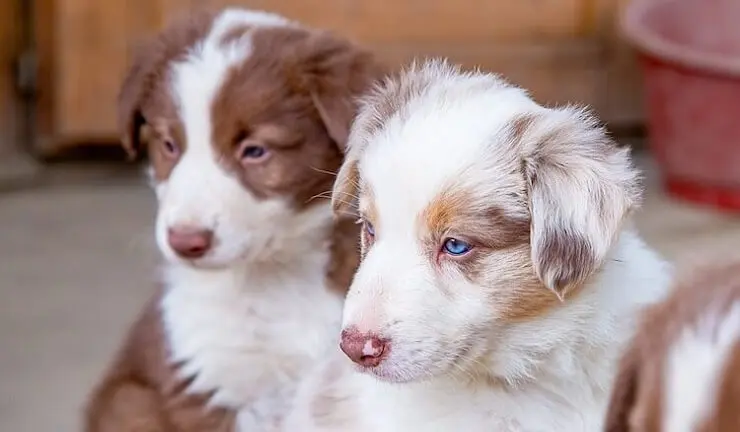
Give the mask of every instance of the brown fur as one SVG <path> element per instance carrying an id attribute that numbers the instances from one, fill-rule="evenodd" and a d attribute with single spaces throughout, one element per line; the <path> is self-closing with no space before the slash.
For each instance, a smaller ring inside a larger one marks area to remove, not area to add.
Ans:
<path id="1" fill-rule="evenodd" d="M 606 431 L 611 432 L 663 432 L 664 403 L 667 396 L 664 392 L 665 363 L 674 344 L 685 331 L 695 328 L 701 319 L 710 315 L 720 317 L 727 313 L 730 307 L 740 301 L 740 262 L 730 265 L 700 270 L 695 275 L 679 282 L 669 298 L 647 310 L 632 342 L 622 359 L 612 395 L 606 421 Z M 713 390 L 717 399 L 709 414 L 694 431 L 699 432 L 727 432 L 740 430 L 740 341 L 736 340 L 729 359 L 721 376 L 718 387 Z"/>
<path id="2" fill-rule="evenodd" d="M 502 208 L 495 205 L 485 197 L 477 197 L 470 192 L 456 187 L 450 187 L 431 202 L 422 216 L 424 220 L 422 225 L 427 227 L 428 249 L 437 254 L 447 236 L 458 237 L 474 246 L 471 253 L 456 258 L 444 257 L 444 264 L 452 265 L 475 285 L 488 288 L 508 282 L 504 290 L 496 290 L 497 303 L 504 312 L 504 319 L 514 321 L 534 318 L 542 315 L 558 304 L 558 299 L 542 285 L 530 264 L 523 265 L 519 263 L 529 263 L 530 222 L 528 218 L 510 215 Z M 500 268 L 492 262 L 503 262 L 510 263 L 509 268 Z M 504 280 L 500 279 L 502 274 L 509 275 Z M 492 267 L 498 271 L 491 271 Z"/>
<path id="3" fill-rule="evenodd" d="M 330 190 L 334 179 L 332 175 L 341 165 L 348 127 L 354 113 L 353 98 L 365 89 L 378 72 L 372 56 L 349 43 L 323 32 L 291 28 L 270 28 L 253 32 L 253 52 L 246 62 L 232 72 L 223 85 L 230 90 L 221 92 L 213 107 L 215 123 L 214 145 L 246 187 L 258 197 L 268 197 L 290 193 L 299 207 L 312 203 L 315 197 Z M 244 137 L 272 151 L 272 158 L 263 164 L 242 168 L 234 154 L 234 150 L 238 137 Z M 266 127 L 273 130 L 288 129 L 268 137 L 259 132 Z"/>
<path id="4" fill-rule="evenodd" d="M 122 85 L 118 98 L 119 128 L 124 148 L 132 158 L 140 154 L 142 144 L 141 137 L 141 129 L 147 122 L 146 111 L 157 113 L 159 117 L 175 120 L 176 112 L 169 94 L 161 89 L 167 81 L 167 64 L 182 58 L 190 47 L 209 32 L 215 15 L 210 11 L 203 11 L 175 20 L 153 39 L 143 43 L 135 50 L 130 68 Z"/>
<path id="5" fill-rule="evenodd" d="M 184 432 L 229 431 L 233 428 L 234 414 L 225 410 L 215 408 L 207 412 L 204 406 L 208 396 L 189 395 L 184 392 L 188 382 L 177 378 L 177 366 L 169 363 L 166 343 L 159 309 L 159 298 L 158 294 L 147 306 L 132 328 L 104 380 L 94 391 L 86 410 L 84 430 L 92 432 L 163 432 L 180 431 Z"/>
<path id="6" fill-rule="evenodd" d="M 234 43 L 249 31 L 252 38 L 253 54 L 228 75 L 212 107 L 214 127 L 213 144 L 223 164 L 258 198 L 281 196 L 291 199 L 298 211 L 325 198 L 320 196 L 330 190 L 345 149 L 349 124 L 355 112 L 354 99 L 384 72 L 368 51 L 326 32 L 299 27 L 281 28 L 252 28 L 244 26 L 230 31 L 220 43 Z M 205 410 L 209 395 L 185 395 L 186 384 L 176 378 L 177 366 L 169 363 L 157 298 L 151 303 L 132 329 L 124 345 L 104 379 L 92 395 L 86 411 L 86 430 L 92 432 L 173 431 L 224 431 L 233 429 L 234 413 L 220 409 Z M 124 149 L 134 158 L 147 146 L 156 181 L 165 181 L 178 163 L 178 155 L 168 153 L 165 143 L 175 143 L 181 155 L 187 148 L 184 126 L 178 115 L 168 84 L 170 63 L 183 57 L 191 46 L 208 34 L 216 14 L 207 10 L 176 21 L 137 51 L 119 95 L 119 121 Z M 346 292 L 358 263 L 358 229 L 353 221 L 338 219 L 328 241 L 333 255 L 326 275 L 331 287 L 343 296 Z M 238 146 L 246 140 L 267 148 L 272 154 L 265 162 L 243 167 L 237 155 Z"/>
<path id="7" fill-rule="evenodd" d="M 526 181 L 532 219 L 533 257 L 535 268 L 546 286 L 562 297 L 577 291 L 603 264 L 608 248 L 596 248 L 593 235 L 603 236 L 606 244 L 611 244 L 621 230 L 623 222 L 641 203 L 641 191 L 639 179 L 629 160 L 628 152 L 606 136 L 593 118 L 582 113 L 572 115 L 558 127 L 542 127 L 544 123 L 536 116 L 525 116 L 513 122 L 510 135 L 525 149 L 522 168 Z M 590 210 L 584 214 L 591 221 L 586 223 L 557 215 L 551 208 L 579 205 Z M 575 190 L 588 201 L 579 204 L 564 200 L 570 200 Z"/>

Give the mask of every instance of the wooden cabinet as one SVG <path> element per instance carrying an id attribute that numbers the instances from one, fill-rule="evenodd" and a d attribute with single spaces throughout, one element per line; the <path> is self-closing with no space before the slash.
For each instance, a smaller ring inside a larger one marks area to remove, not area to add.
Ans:
<path id="1" fill-rule="evenodd" d="M 24 185 L 35 180 L 38 173 L 38 167 L 23 149 L 25 128 L 24 118 L 26 113 L 25 107 L 16 88 L 16 75 L 14 66 L 23 49 L 22 3 L 18 1 L 2 0 L 0 4 L 0 66 L 0 122 L 0 192 L 5 189 Z"/>
<path id="2" fill-rule="evenodd" d="M 127 64 L 131 44 L 144 34 L 155 30 L 160 24 L 159 6 L 156 1 L 130 0 L 35 0 L 34 21 L 38 62 L 37 109 L 37 147 L 43 153 L 53 153 L 66 146 L 80 143 L 97 142 L 106 144 L 116 138 L 115 98 Z"/>
<path id="3" fill-rule="evenodd" d="M 0 62 L 3 66 L 0 70 L 0 155 L 5 154 L 10 147 L 14 146 L 18 139 L 20 121 L 19 117 L 20 107 L 18 98 L 14 87 L 13 64 L 21 49 L 21 41 L 20 12 L 17 3 L 5 1 L 0 4 Z"/>
<path id="4" fill-rule="evenodd" d="M 43 152 L 52 152 L 80 142 L 97 142 L 105 144 L 115 141 L 115 96 L 127 63 L 129 51 L 138 38 L 159 28 L 168 17 L 185 9 L 203 5 L 239 5 L 278 12 L 311 25 L 329 28 L 371 46 L 387 61 L 399 65 L 415 58 L 426 56 L 446 56 L 467 66 L 477 66 L 502 73 L 511 80 L 531 90 L 544 103 L 577 102 L 591 104 L 607 120 L 624 123 L 640 121 L 639 98 L 631 56 L 614 32 L 614 15 L 625 0 L 238 0 L 105 0 L 35 0 L 37 48 L 40 62 L 38 114 L 39 146 Z"/>

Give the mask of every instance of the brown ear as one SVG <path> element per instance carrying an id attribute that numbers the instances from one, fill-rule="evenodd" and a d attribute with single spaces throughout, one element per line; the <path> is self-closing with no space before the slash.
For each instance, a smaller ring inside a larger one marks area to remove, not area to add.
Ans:
<path id="1" fill-rule="evenodd" d="M 614 383 L 605 421 L 605 432 L 628 432 L 630 429 L 630 419 L 632 415 L 637 396 L 639 359 L 637 348 L 634 344 L 627 351 L 622 358 L 620 363 L 618 372 Z"/>
<path id="2" fill-rule="evenodd" d="M 328 32 L 318 31 L 308 37 L 306 51 L 309 57 L 306 61 L 310 92 L 314 105 L 324 124 L 330 137 L 342 152 L 346 151 L 349 132 L 357 107 L 357 99 L 372 87 L 373 83 L 384 75 L 385 69 L 370 52 L 346 40 L 337 37 Z"/>
<path id="3" fill-rule="evenodd" d="M 154 63 L 148 51 L 152 51 L 146 46 L 141 46 L 134 55 L 132 64 L 125 77 L 118 95 L 118 125 L 122 145 L 131 160 L 138 156 L 140 145 L 139 132 L 145 121 L 141 113 L 140 104 L 144 91 L 145 83 Z"/>
<path id="4" fill-rule="evenodd" d="M 175 16 L 159 34 L 147 40 L 142 41 L 134 51 L 130 65 L 118 94 L 118 124 L 122 145 L 132 159 L 141 154 L 142 145 L 145 141 L 145 134 L 142 130 L 146 123 L 141 110 L 145 99 L 153 92 L 158 80 L 162 78 L 167 62 L 180 54 L 208 31 L 215 15 L 214 11 L 209 8 L 202 8 Z"/>
<path id="5" fill-rule="evenodd" d="M 609 139 L 593 117 L 583 111 L 566 108 L 553 110 L 521 119 L 514 129 L 523 143 L 524 169 L 528 185 L 531 219 L 531 241 L 532 259 L 539 278 L 562 299 L 569 291 L 585 282 L 602 264 L 607 257 L 627 215 L 640 204 L 641 192 L 637 173 L 632 166 L 628 150 L 620 148 Z"/>

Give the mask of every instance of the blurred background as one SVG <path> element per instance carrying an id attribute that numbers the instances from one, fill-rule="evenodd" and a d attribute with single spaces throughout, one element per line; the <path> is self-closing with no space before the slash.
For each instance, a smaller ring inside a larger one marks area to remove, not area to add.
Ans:
<path id="1" fill-rule="evenodd" d="M 141 166 L 127 163 L 117 144 L 115 98 L 134 43 L 162 26 L 173 14 L 204 3 L 189 0 L 0 0 L 0 363 L 0 432 L 79 431 L 79 410 L 86 393 L 101 374 L 128 325 L 154 287 L 158 256 L 153 238 L 154 199 L 145 184 Z M 385 61 L 399 65 L 412 58 L 428 55 L 445 56 L 463 64 L 498 72 L 531 91 L 542 104 L 575 103 L 591 105 L 621 143 L 633 147 L 638 164 L 645 170 L 647 193 L 644 207 L 636 223 L 648 242 L 682 267 L 736 256 L 740 240 L 740 25 L 740 0 L 236 0 L 230 3 L 277 12 L 312 25 L 332 29 L 374 48 Z"/>

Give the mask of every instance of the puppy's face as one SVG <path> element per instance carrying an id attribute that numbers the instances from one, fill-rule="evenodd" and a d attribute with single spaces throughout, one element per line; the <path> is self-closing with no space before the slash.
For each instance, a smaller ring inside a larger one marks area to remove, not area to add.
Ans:
<path id="1" fill-rule="evenodd" d="M 312 198 L 331 189 L 332 174 L 339 167 L 353 110 L 352 98 L 371 82 L 374 64 L 370 56 L 347 42 L 301 27 L 275 15 L 229 8 L 217 14 L 203 14 L 187 22 L 177 22 L 142 49 L 132 66 L 121 93 L 120 108 L 124 142 L 131 154 L 148 145 L 153 179 L 159 202 L 156 232 L 157 243 L 167 258 L 198 266 L 221 267 L 241 259 L 258 259 L 270 256 L 303 233 L 321 231 L 330 221 L 328 208 Z"/>
<path id="2" fill-rule="evenodd" d="M 600 266 L 623 218 L 636 199 L 635 179 L 624 152 L 616 149 L 584 114 L 571 110 L 549 110 L 536 105 L 523 92 L 487 75 L 465 75 L 441 63 L 430 63 L 419 69 L 412 69 L 367 99 L 350 138 L 350 152 L 335 185 L 335 206 L 338 211 L 346 211 L 355 195 L 363 229 L 362 238 L 363 259 L 344 306 L 344 339 L 367 339 L 364 356 L 381 355 L 381 361 L 358 361 L 362 370 L 389 381 L 405 382 L 456 371 L 471 374 L 490 366 L 481 359 L 490 359 L 511 330 L 548 312 L 571 294 Z M 521 344 L 537 344 L 537 334 Z"/>

